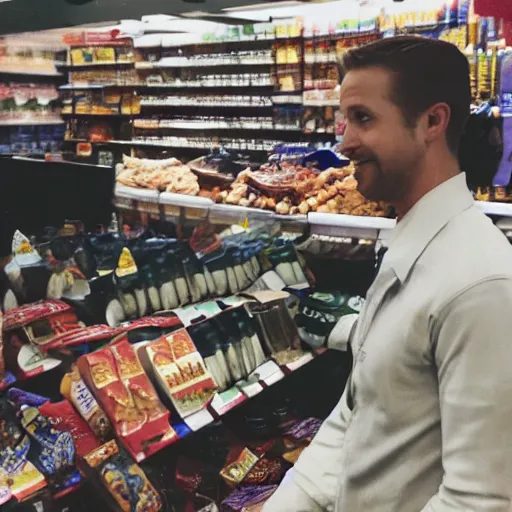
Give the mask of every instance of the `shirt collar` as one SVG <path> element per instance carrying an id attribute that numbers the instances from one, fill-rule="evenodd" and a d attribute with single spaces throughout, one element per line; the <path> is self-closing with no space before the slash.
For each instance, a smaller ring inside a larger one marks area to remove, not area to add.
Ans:
<path id="1" fill-rule="evenodd" d="M 403 283 L 407 278 L 413 266 L 426 248 L 444 226 L 454 217 L 474 204 L 473 198 L 467 187 L 465 173 L 461 172 L 432 190 L 420 199 L 398 224 L 393 231 L 389 240 L 389 248 L 383 260 L 383 268 L 392 268 L 399 280 Z"/>

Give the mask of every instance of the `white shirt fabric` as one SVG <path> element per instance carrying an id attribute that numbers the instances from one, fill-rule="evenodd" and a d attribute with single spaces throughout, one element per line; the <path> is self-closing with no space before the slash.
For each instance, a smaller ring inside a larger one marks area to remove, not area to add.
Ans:
<path id="1" fill-rule="evenodd" d="M 342 398 L 274 495 L 264 507 L 264 512 L 312 512 L 324 510 L 342 512 L 511 512 L 512 505 L 512 248 L 505 237 L 476 206 L 467 188 L 464 173 L 442 184 L 422 198 L 396 226 L 380 270 L 367 295 L 367 300 L 356 323 L 346 321 L 337 333 L 349 336 L 354 355 L 354 367 Z"/>

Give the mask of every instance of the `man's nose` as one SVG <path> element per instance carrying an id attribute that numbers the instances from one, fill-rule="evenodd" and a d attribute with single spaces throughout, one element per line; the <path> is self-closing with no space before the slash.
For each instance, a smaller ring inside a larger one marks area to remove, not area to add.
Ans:
<path id="1" fill-rule="evenodd" d="M 348 125 L 348 122 L 344 129 L 343 139 L 339 147 L 342 154 L 343 154 L 349 158 L 351 158 L 351 155 L 359 148 L 360 143 L 355 130 Z"/>

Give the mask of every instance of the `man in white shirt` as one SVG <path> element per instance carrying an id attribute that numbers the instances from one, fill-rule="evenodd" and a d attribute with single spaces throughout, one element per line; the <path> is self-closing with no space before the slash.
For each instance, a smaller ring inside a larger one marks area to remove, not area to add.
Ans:
<path id="1" fill-rule="evenodd" d="M 345 74 L 341 89 L 341 110 L 347 119 L 342 151 L 354 161 L 360 191 L 369 199 L 390 201 L 399 217 L 381 266 L 358 320 L 344 316 L 331 335 L 332 342 L 350 342 L 354 355 L 354 367 L 341 400 L 263 510 L 267 512 L 309 512 L 322 510 L 344 512 L 512 512 L 512 249 L 504 236 L 475 205 L 457 161 L 458 142 L 470 109 L 470 89 L 467 59 L 452 45 L 440 41 L 410 36 L 387 39 L 349 52 L 344 60 Z"/>

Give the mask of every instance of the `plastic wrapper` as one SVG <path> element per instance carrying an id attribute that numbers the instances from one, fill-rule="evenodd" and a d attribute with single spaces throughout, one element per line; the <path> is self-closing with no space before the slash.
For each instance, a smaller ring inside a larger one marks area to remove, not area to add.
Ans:
<path id="1" fill-rule="evenodd" d="M 92 394 L 79 373 L 78 368 L 74 367 L 71 372 L 67 373 L 62 380 L 60 390 L 61 394 L 71 402 L 80 415 L 87 423 L 95 435 L 101 442 L 105 442 L 113 436 L 112 426 L 108 418 Z"/>
<path id="2" fill-rule="evenodd" d="M 336 293 L 326 293 L 316 292 L 301 297 L 300 304 L 295 319 L 301 340 L 314 348 L 318 348 L 326 344 L 329 335 L 339 319 L 343 316 L 349 314 L 359 313 L 364 303 L 364 298 L 357 296 L 350 296 L 346 294 Z"/>
<path id="3" fill-rule="evenodd" d="M 4 315 L 4 323 L 3 328 L 6 333 L 17 332 L 21 336 L 24 341 L 31 343 L 42 349 L 54 339 L 57 335 L 83 327 L 83 324 L 79 322 L 77 316 L 68 304 L 58 300 L 44 300 L 38 302 L 25 305 L 15 309 L 11 310 Z"/>
<path id="4" fill-rule="evenodd" d="M 23 406 L 21 410 L 22 424 L 31 439 L 31 447 L 29 455 L 30 460 L 45 477 L 52 487 L 57 490 L 67 489 L 80 483 L 81 479 L 75 465 L 76 450 L 71 433 L 67 431 L 60 432 L 53 428 L 50 422 L 38 409 L 28 406 Z"/>
<path id="5" fill-rule="evenodd" d="M 71 404 L 66 400 L 56 403 L 44 403 L 39 409 L 42 415 L 48 419 L 55 430 L 61 432 L 69 432 L 73 439 L 77 455 L 83 457 L 93 450 L 99 447 L 100 443 L 89 426 L 73 408 Z"/>
<path id="6" fill-rule="evenodd" d="M 39 407 L 45 403 L 51 400 L 47 397 L 46 397 L 32 393 L 16 388 L 10 388 L 7 393 L 9 400 L 15 405 L 17 409 L 20 409 L 22 405 L 27 405 L 35 407 Z"/>
<path id="7" fill-rule="evenodd" d="M 230 494 L 221 504 L 220 508 L 221 512 L 252 512 L 257 509 L 254 508 L 268 500 L 277 489 L 278 485 L 268 485 L 266 486 L 244 486 L 237 489 Z"/>
<path id="8" fill-rule="evenodd" d="M 283 438 L 286 448 L 290 451 L 302 446 L 308 446 L 322 425 L 322 421 L 316 418 L 307 418 L 307 419 L 299 421 L 283 433 Z"/>
<path id="9" fill-rule="evenodd" d="M 98 448 L 83 458 L 120 509 L 124 512 L 156 512 L 162 509 L 162 503 L 160 497 L 140 467 L 131 461 L 128 457 L 119 447 L 116 442 L 112 440 Z"/>
<path id="10" fill-rule="evenodd" d="M 228 456 L 227 462 L 220 472 L 220 475 L 229 487 L 234 487 L 240 484 L 247 476 L 256 465 L 258 461 L 258 456 L 253 453 L 247 448 L 240 449 L 234 447 Z"/>
<path id="11" fill-rule="evenodd" d="M 142 347 L 138 352 L 143 364 L 152 374 L 154 379 L 162 391 L 168 398 L 181 417 L 185 417 L 197 412 L 206 406 L 216 392 L 216 385 L 206 368 L 203 360 L 188 333 L 185 329 L 181 329 L 155 340 Z"/>
<path id="12" fill-rule="evenodd" d="M 20 501 L 48 485 L 43 476 L 28 459 L 28 455 L 30 448 L 30 439 L 23 431 L 16 415 L 16 411 L 10 403 L 4 398 L 0 398 L 0 506 L 13 497 Z"/>
<path id="13" fill-rule="evenodd" d="M 140 461 L 176 440 L 177 436 L 169 424 L 169 412 L 162 406 L 154 388 L 144 372 L 132 345 L 123 337 L 111 345 L 91 354 L 81 356 L 78 362 L 78 367 L 83 378 L 109 417 L 116 433 L 128 451 L 136 460 Z"/>
<path id="14" fill-rule="evenodd" d="M 286 472 L 291 466 L 291 464 L 280 458 L 271 458 L 263 457 L 257 462 L 247 475 L 243 481 L 243 485 L 261 485 L 276 484 L 280 483 Z"/>

